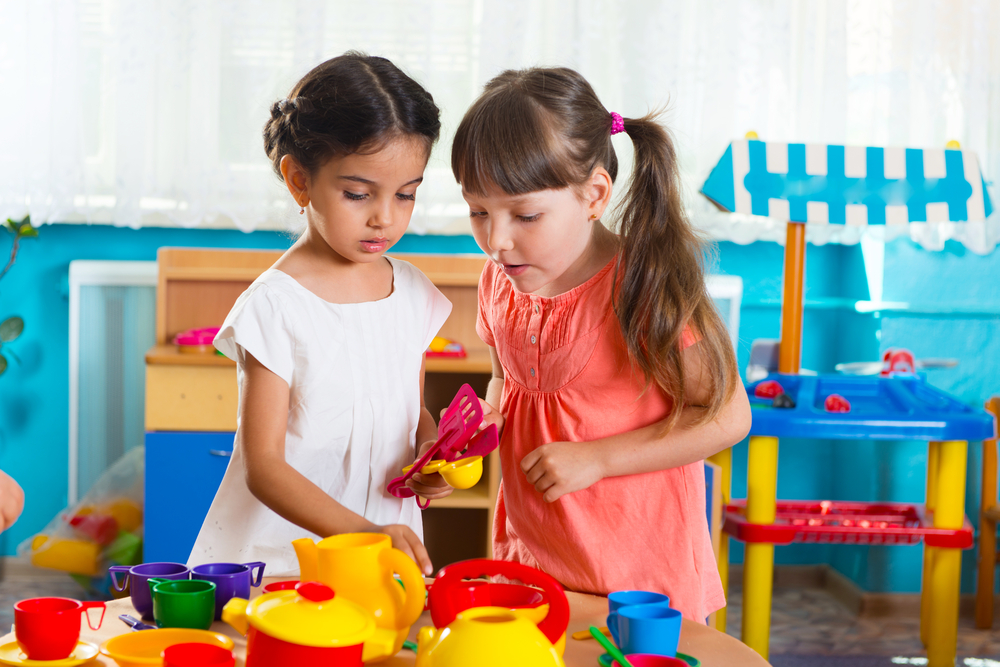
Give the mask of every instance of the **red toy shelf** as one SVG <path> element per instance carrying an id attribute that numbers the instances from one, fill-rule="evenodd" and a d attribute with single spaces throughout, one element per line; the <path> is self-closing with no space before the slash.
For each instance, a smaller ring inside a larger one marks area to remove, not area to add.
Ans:
<path id="1" fill-rule="evenodd" d="M 775 522 L 771 524 L 753 524 L 746 519 L 746 500 L 735 500 L 726 507 L 724 531 L 741 542 L 778 544 L 782 545 L 794 542 L 817 543 L 892 545 L 899 544 L 915 544 L 923 540 L 928 546 L 949 548 L 970 549 L 973 544 L 973 529 L 967 517 L 962 528 L 957 530 L 934 528 L 923 504 L 858 502 L 846 501 L 778 501 Z"/>

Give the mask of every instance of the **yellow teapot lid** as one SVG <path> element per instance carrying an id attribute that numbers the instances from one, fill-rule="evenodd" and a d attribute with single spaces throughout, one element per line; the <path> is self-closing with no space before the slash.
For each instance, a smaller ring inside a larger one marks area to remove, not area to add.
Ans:
<path id="1" fill-rule="evenodd" d="M 376 628 L 373 614 L 359 605 L 344 598 L 338 598 L 330 587 L 318 582 L 302 582 L 293 590 L 285 590 L 261 595 L 249 603 L 246 614 L 251 625 L 270 636 L 294 644 L 317 647 L 339 647 L 360 644 L 373 635 Z"/>

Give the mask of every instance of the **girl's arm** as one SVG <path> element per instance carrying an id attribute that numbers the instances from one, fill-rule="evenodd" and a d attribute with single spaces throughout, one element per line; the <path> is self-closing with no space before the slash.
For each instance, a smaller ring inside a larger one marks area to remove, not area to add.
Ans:
<path id="1" fill-rule="evenodd" d="M 438 435 L 438 427 L 425 404 L 424 392 L 425 358 L 422 362 L 420 377 L 420 418 L 418 424 L 416 436 L 417 448 L 417 461 L 436 442 Z M 424 475 L 418 472 L 406 482 L 406 486 L 425 499 L 430 500 L 443 498 L 451 494 L 454 489 L 446 483 L 440 474 Z"/>
<path id="2" fill-rule="evenodd" d="M 666 420 L 628 432 L 588 442 L 577 443 L 555 442 L 541 446 L 524 457 L 520 465 L 530 482 L 543 496 L 544 501 L 551 502 L 568 493 L 586 488 L 603 478 L 651 472 L 673 468 L 700 461 L 742 440 L 749 432 L 751 421 L 749 402 L 745 392 L 738 387 L 729 401 L 712 421 L 694 425 L 707 401 L 708 384 L 697 343 L 682 352 L 685 375 L 685 392 L 688 403 L 682 407 L 682 413 L 675 427 L 664 435 L 663 430 Z"/>
<path id="3" fill-rule="evenodd" d="M 502 431 L 505 420 L 499 409 L 501 402 L 504 383 L 504 372 L 495 347 L 490 346 L 490 350 L 492 365 L 492 376 L 488 384 L 485 400 L 480 399 L 484 416 L 481 428 L 484 428 L 491 424 L 496 424 L 499 436 Z"/>
<path id="4" fill-rule="evenodd" d="M 244 458 L 246 483 L 252 494 L 281 517 L 317 535 L 328 536 L 351 532 L 378 532 L 390 535 L 394 546 L 410 556 L 426 574 L 432 573 L 432 566 L 426 550 L 409 526 L 398 524 L 379 526 L 344 507 L 289 464 L 285 458 L 285 439 L 288 415 L 289 386 L 246 351 L 246 363 L 241 390 L 240 413 L 240 446 Z"/>

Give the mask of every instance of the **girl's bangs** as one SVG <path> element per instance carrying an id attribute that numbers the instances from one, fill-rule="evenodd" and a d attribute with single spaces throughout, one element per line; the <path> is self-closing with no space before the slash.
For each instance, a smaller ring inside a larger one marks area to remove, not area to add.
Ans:
<path id="1" fill-rule="evenodd" d="M 525 96 L 507 88 L 491 98 L 487 96 L 480 98 L 468 112 L 459 127 L 453 144 L 452 167 L 455 176 L 466 193 L 483 196 L 492 191 L 498 191 L 511 196 L 543 190 L 564 188 L 574 183 L 567 156 L 558 154 L 555 147 L 560 144 L 554 137 L 542 111 Z"/>

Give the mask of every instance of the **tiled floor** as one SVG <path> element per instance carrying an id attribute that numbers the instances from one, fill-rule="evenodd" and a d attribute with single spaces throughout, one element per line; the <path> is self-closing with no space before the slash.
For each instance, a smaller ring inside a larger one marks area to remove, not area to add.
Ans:
<path id="1" fill-rule="evenodd" d="M 772 654 L 878 656 L 922 657 L 926 655 L 919 637 L 919 618 L 900 617 L 876 618 L 857 617 L 823 589 L 776 589 L 774 593 L 770 647 Z M 984 658 L 1000 656 L 1000 623 L 991 631 L 976 629 L 972 618 L 961 618 L 959 627 L 958 655 Z M 730 593 L 727 633 L 737 637 L 740 633 L 741 613 L 741 592 L 737 586 Z"/>

